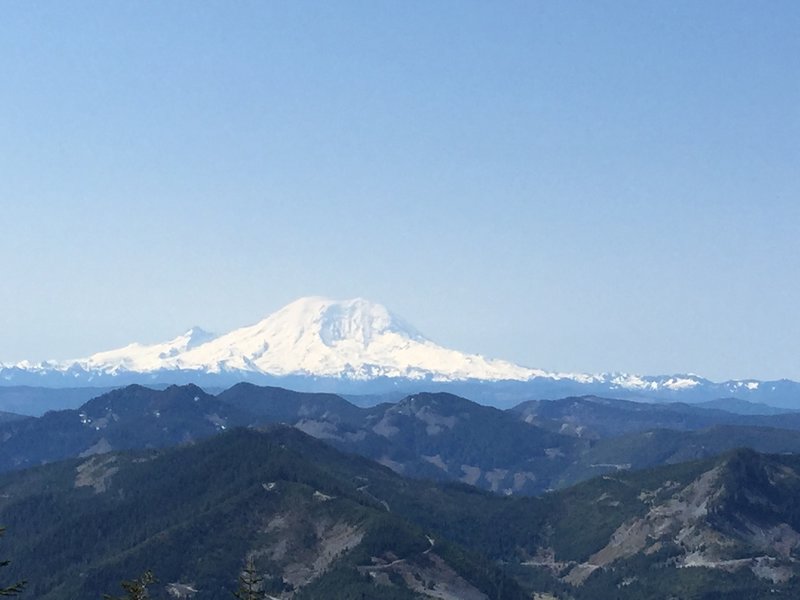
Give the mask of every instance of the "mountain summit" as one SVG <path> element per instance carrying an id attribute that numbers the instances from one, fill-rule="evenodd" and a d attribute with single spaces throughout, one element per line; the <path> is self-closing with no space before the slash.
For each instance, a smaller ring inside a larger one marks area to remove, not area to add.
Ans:
<path id="1" fill-rule="evenodd" d="M 427 389 L 447 390 L 507 406 L 527 399 L 593 395 L 621 398 L 701 401 L 730 398 L 796 408 L 800 384 L 790 381 L 731 380 L 719 384 L 695 375 L 661 375 L 649 376 L 621 373 L 590 374 L 550 372 L 446 348 L 429 339 L 384 306 L 361 298 L 339 301 L 321 297 L 305 297 L 292 302 L 257 323 L 217 336 L 195 327 L 166 342 L 149 345 L 137 343 L 74 360 L 0 364 L 0 385 L 23 385 L 71 387 L 85 385 L 120 385 L 132 383 L 200 383 L 204 385 L 227 385 L 243 380 L 288 386 L 305 390 L 346 391 L 350 393 L 381 393 Z"/>
<path id="2" fill-rule="evenodd" d="M 150 373 L 165 370 L 185 370 L 212 373 L 239 371 L 276 376 L 296 375 L 364 380 L 382 377 L 444 381 L 473 379 L 488 380 L 526 380 L 541 373 L 508 362 L 487 359 L 479 355 L 463 353 L 437 345 L 382 305 L 360 298 L 338 301 L 320 297 L 307 297 L 294 301 L 256 324 L 238 329 L 217 337 L 195 328 L 167 342 L 151 345 L 134 344 L 61 364 L 61 369 L 77 365 L 84 369 L 109 374 L 128 372 Z"/>

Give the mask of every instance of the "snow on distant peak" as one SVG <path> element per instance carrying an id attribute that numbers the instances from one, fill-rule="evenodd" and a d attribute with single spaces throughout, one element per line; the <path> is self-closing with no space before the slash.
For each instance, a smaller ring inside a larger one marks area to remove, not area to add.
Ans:
<path id="1" fill-rule="evenodd" d="M 524 379 L 530 376 L 530 370 L 500 361 L 490 361 L 477 355 L 468 355 L 440 347 L 426 338 L 406 322 L 381 305 L 361 298 L 339 301 L 321 297 L 308 297 L 294 301 L 256 324 L 233 331 L 181 356 L 180 361 L 183 368 L 210 369 L 214 371 L 241 369 L 276 375 L 294 374 L 359 379 L 386 377 L 461 379 Z"/>
<path id="2" fill-rule="evenodd" d="M 646 376 L 616 372 L 595 374 L 551 372 L 520 366 L 509 362 L 461 352 L 438 345 L 382 305 L 362 298 L 340 301 L 318 296 L 299 298 L 256 323 L 216 336 L 196 326 L 166 342 L 148 345 L 136 343 L 71 361 L 20 362 L 13 364 L 0 364 L 0 380 L 44 381 L 52 375 L 64 380 L 93 382 L 124 374 L 147 375 L 147 379 L 169 380 L 171 370 L 191 371 L 199 376 L 226 373 L 236 378 L 249 378 L 250 374 L 272 376 L 303 376 L 359 381 L 383 378 L 443 382 L 471 380 L 496 381 L 522 381 L 541 386 L 547 396 L 555 393 L 574 394 L 576 390 L 594 394 L 631 395 L 644 397 L 709 396 L 718 397 L 740 393 L 761 394 L 778 392 L 782 387 L 751 379 L 735 380 L 717 384 L 693 374 Z"/>
<path id="3" fill-rule="evenodd" d="M 491 360 L 475 354 L 466 354 L 437 345 L 383 305 L 361 298 L 338 301 L 323 297 L 313 296 L 298 299 L 256 323 L 216 337 L 196 327 L 167 342 L 151 345 L 133 344 L 60 365 L 62 371 L 76 365 L 88 370 L 112 374 L 124 372 L 150 372 L 179 369 L 215 373 L 226 371 L 245 371 L 271 375 L 303 375 L 363 380 L 381 377 L 423 379 L 442 381 L 474 379 L 493 380 L 524 380 L 538 376 L 551 376 L 544 372 L 525 368 L 505 361 Z"/>
<path id="4" fill-rule="evenodd" d="M 54 368 L 63 372 L 75 369 L 114 375 L 125 372 L 140 373 L 175 370 L 187 370 L 209 373 L 242 371 L 274 376 L 296 375 L 361 380 L 381 378 L 428 379 L 439 382 L 476 379 L 490 381 L 507 380 L 526 381 L 536 378 L 573 382 L 584 385 L 605 384 L 622 389 L 647 392 L 688 390 L 701 384 L 696 376 L 643 377 L 625 374 L 592 375 L 548 372 L 446 348 L 434 343 L 383 305 L 361 298 L 340 301 L 318 296 L 299 298 L 254 324 L 217 337 L 196 326 L 166 342 L 149 345 L 134 343 L 118 349 L 93 354 L 88 358 L 51 365 L 17 365 L 27 370 L 45 371 Z"/>
<path id="5" fill-rule="evenodd" d="M 197 326 L 194 326 L 188 330 L 181 336 L 175 338 L 174 342 L 180 339 L 186 339 L 185 349 L 196 347 L 213 339 L 216 335 Z"/>
<path id="6" fill-rule="evenodd" d="M 700 385 L 703 380 L 694 374 L 682 375 L 660 376 L 642 376 L 624 373 L 617 373 L 606 376 L 605 380 L 614 386 L 629 390 L 635 390 L 655 392 L 661 390 L 678 391 L 691 389 Z"/>
<path id="7" fill-rule="evenodd" d="M 759 389 L 760 382 L 753 380 L 740 380 L 738 381 L 732 382 L 732 387 L 737 388 L 745 388 L 751 391 Z"/>
<path id="8" fill-rule="evenodd" d="M 394 333 L 407 338 L 422 341 L 426 340 L 420 333 L 404 321 L 391 313 L 386 307 L 360 298 L 341 302 L 328 301 L 322 302 L 320 320 L 320 339 L 328 346 L 333 347 L 339 342 L 351 340 L 361 344 L 366 348 L 379 336 L 389 333 Z"/>
<path id="9" fill-rule="evenodd" d="M 88 370 L 93 369 L 100 369 L 107 372 L 126 371 L 137 371 L 146 372 L 160 369 L 172 358 L 179 357 L 182 353 L 211 341 L 215 336 L 199 327 L 192 327 L 184 333 L 166 342 L 149 345 L 134 343 L 118 349 L 96 353 L 85 359 L 81 359 L 73 362 Z"/>

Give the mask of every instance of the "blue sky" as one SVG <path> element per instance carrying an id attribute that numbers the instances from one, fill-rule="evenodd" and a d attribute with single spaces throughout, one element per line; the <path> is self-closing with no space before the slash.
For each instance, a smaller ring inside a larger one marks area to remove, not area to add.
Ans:
<path id="1" fill-rule="evenodd" d="M 800 378 L 800 35 L 800 5 L 796 2 L 298 2 L 19 2 L 5 3 L 0 10 L 0 257 L 0 361 L 73 357 L 135 341 L 151 342 L 171 337 L 195 323 L 219 332 L 256 321 L 298 296 L 365 297 L 382 302 L 441 344 L 542 368 L 574 371 L 695 372 L 717 379 L 739 377 Z"/>

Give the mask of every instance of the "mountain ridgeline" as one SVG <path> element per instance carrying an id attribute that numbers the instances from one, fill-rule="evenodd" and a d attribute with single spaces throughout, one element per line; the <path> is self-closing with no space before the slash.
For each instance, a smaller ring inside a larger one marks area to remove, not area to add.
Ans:
<path id="1" fill-rule="evenodd" d="M 0 423 L 0 472 L 22 469 L 68 458 L 91 456 L 117 450 L 156 448 L 193 443 L 238 426 L 251 427 L 285 423 L 340 449 L 372 459 L 405 476 L 464 483 L 501 494 L 539 494 L 602 474 L 708 457 L 742 446 L 773 453 L 800 451 L 800 414 L 772 415 L 744 415 L 680 404 L 648 404 L 591 397 L 529 402 L 504 411 L 446 393 L 423 393 L 371 407 L 358 407 L 336 394 L 306 393 L 240 383 L 215 396 L 194 385 L 171 386 L 161 391 L 134 385 L 103 394 L 72 410 L 51 411 L 38 418 L 19 418 Z"/>
<path id="2" fill-rule="evenodd" d="M 170 449 L 103 454 L 0 475 L 0 520 L 10 528 L 2 550 L 13 559 L 3 576 L 28 579 L 30 596 L 43 600 L 98 597 L 132 575 L 153 568 L 159 579 L 153 598 L 219 599 L 229 597 L 239 574 L 249 561 L 261 575 L 267 597 L 284 599 L 359 598 L 475 600 L 536 598 L 637 600 L 664 598 L 731 599 L 794 598 L 800 592 L 797 561 L 800 539 L 800 458 L 736 450 L 711 459 L 601 477 L 541 497 L 501 496 L 460 484 L 443 484 L 407 478 L 362 457 L 341 452 L 291 427 L 274 425 L 262 431 L 234 429 L 195 444 Z"/>

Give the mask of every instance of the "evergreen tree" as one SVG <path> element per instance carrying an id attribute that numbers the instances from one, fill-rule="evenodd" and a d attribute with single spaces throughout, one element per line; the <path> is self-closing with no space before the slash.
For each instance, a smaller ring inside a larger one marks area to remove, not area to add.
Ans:
<path id="1" fill-rule="evenodd" d="M 119 597 L 108 595 L 104 595 L 104 600 L 144 600 L 149 599 L 148 586 L 157 582 L 152 572 L 148 570 L 143 573 L 139 578 L 131 581 L 125 581 L 121 582 L 121 587 L 125 590 L 126 595 Z"/>
<path id="2" fill-rule="evenodd" d="M 252 558 L 248 558 L 244 569 L 239 577 L 239 589 L 232 594 L 239 600 L 261 600 L 266 597 L 261 588 L 264 578 L 259 576 Z"/>
<path id="3" fill-rule="evenodd" d="M 19 581 L 7 587 L 0 588 L 0 596 L 13 596 L 17 595 L 22 592 L 26 583 L 25 581 Z M 7 560 L 2 560 L 4 561 L 0 561 L 0 567 L 5 567 L 11 562 Z M 0 527 L 0 537 L 5 533 L 5 528 Z"/>

